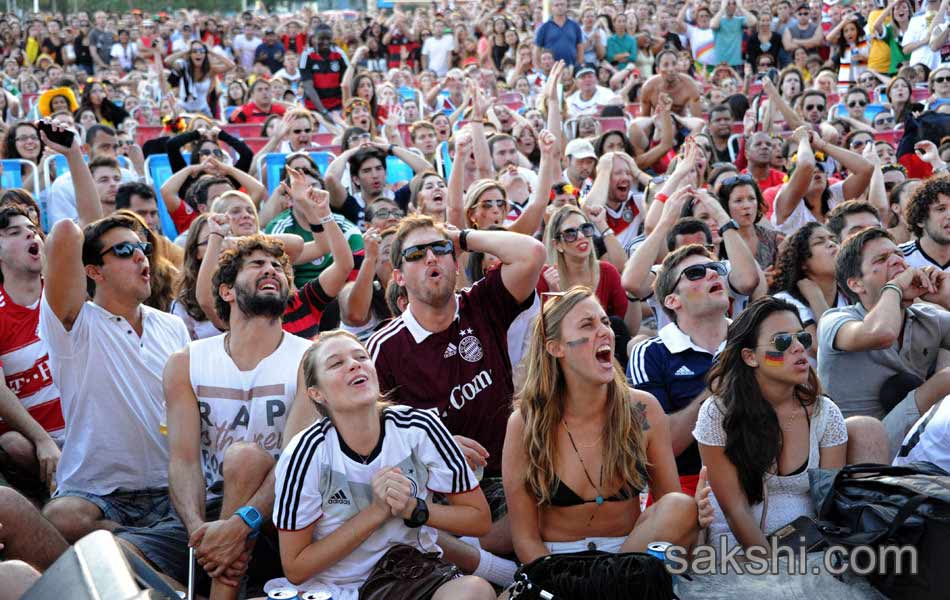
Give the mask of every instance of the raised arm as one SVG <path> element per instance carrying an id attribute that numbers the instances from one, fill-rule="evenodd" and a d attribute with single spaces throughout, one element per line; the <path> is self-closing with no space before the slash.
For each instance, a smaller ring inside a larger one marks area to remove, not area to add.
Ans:
<path id="1" fill-rule="evenodd" d="M 365 46 L 360 46 L 355 52 L 352 59 L 349 63 L 341 81 L 342 101 L 344 105 L 351 99 L 352 95 L 350 91 L 353 79 L 356 75 L 357 65 L 368 54 L 368 48 Z"/>
<path id="2" fill-rule="evenodd" d="M 781 112 L 786 122 L 787 128 L 796 129 L 806 124 L 804 121 L 785 100 L 778 91 L 771 79 L 766 77 L 762 81 L 763 89 L 766 93 L 769 99 L 770 104 L 774 103 L 776 108 Z"/>
<path id="3" fill-rule="evenodd" d="M 330 208 L 328 191 L 291 185 L 291 194 L 295 206 L 300 207 L 308 220 L 311 231 L 315 227 L 323 226 L 323 232 L 314 232 L 314 236 L 326 236 L 329 242 L 330 250 L 333 260 L 332 264 L 319 275 L 319 283 L 328 296 L 336 297 L 342 288 L 354 267 L 354 259 L 346 238 L 332 214 Z M 291 180 L 296 182 L 296 177 Z"/>
<path id="4" fill-rule="evenodd" d="M 229 220 L 226 214 L 214 214 L 209 217 L 208 222 L 209 234 L 204 258 L 201 263 L 196 283 L 196 298 L 207 319 L 218 329 L 224 331 L 229 330 L 229 324 L 216 313 L 213 289 L 213 278 L 218 266 L 218 259 L 222 250 L 224 239 L 229 229 Z"/>
<path id="5" fill-rule="evenodd" d="M 363 235 L 364 256 L 355 281 L 345 285 L 339 296 L 339 301 L 341 320 L 344 324 L 357 327 L 365 325 L 370 319 L 377 260 L 379 256 L 379 245 L 380 241 L 379 230 L 371 226 Z"/>
<path id="6" fill-rule="evenodd" d="M 365 145 L 355 146 L 343 152 L 330 162 L 327 168 L 324 179 L 327 189 L 330 194 L 330 202 L 332 206 L 338 209 L 342 207 L 347 197 L 347 192 L 341 182 L 341 178 L 349 163 L 349 159 L 357 152 L 366 146 Z"/>
<path id="7" fill-rule="evenodd" d="M 736 229 L 730 229 L 725 232 L 722 239 L 730 261 L 731 270 L 728 276 L 728 282 L 731 288 L 741 294 L 748 296 L 752 295 L 761 278 L 761 272 L 755 259 L 749 247 Z M 721 227 L 732 220 L 725 208 L 707 190 L 702 190 L 697 194 L 697 198 L 715 217 L 717 226 Z"/>
<path id="8" fill-rule="evenodd" d="M 541 227 L 545 211 L 548 205 L 551 188 L 558 174 L 560 166 L 560 154 L 554 134 L 544 129 L 538 136 L 538 141 L 541 151 L 541 160 L 537 185 L 537 189 L 533 191 L 531 198 L 522 213 L 509 229 L 511 231 L 532 235 Z"/>
<path id="9" fill-rule="evenodd" d="M 517 302 L 523 302 L 534 292 L 546 255 L 543 244 L 530 236 L 506 231 L 466 230 L 466 248 L 461 248 L 459 237 L 462 231 L 453 228 L 448 234 L 457 248 L 473 252 L 481 252 L 495 255 L 501 262 L 501 274 L 504 285 Z"/>
<path id="10" fill-rule="evenodd" d="M 46 262 L 47 272 L 44 291 L 49 306 L 67 331 L 71 329 L 86 299 L 86 277 L 82 259 L 83 232 L 72 220 L 64 219 L 54 225 L 46 242 Z"/>
<path id="11" fill-rule="evenodd" d="M 780 226 L 789 218 L 807 191 L 817 166 L 809 140 L 810 129 L 806 126 L 800 126 L 793 134 L 793 140 L 798 139 L 798 147 L 796 167 L 789 180 L 780 190 L 775 199 L 774 208 L 775 223 Z"/>
<path id="12" fill-rule="evenodd" d="M 43 131 L 39 131 L 43 141 L 49 150 L 62 154 L 66 157 L 75 193 L 77 215 L 80 228 L 102 217 L 102 207 L 92 175 L 83 158 L 78 133 L 65 127 L 61 123 L 48 121 L 53 127 L 54 131 L 61 132 L 70 131 L 74 134 L 72 143 L 68 148 L 59 144 L 52 142 Z"/>
<path id="13" fill-rule="evenodd" d="M 829 144 L 812 131 L 810 141 L 814 150 L 826 153 L 848 171 L 849 175 L 842 184 L 842 190 L 845 198 L 854 198 L 860 196 L 868 189 L 874 169 L 873 165 L 861 155 L 840 146 Z M 886 212 L 881 214 L 886 215 Z"/>
<path id="14" fill-rule="evenodd" d="M 653 204 L 659 205 L 659 217 L 656 225 L 646 236 L 644 240 L 636 249 L 622 270 L 621 282 L 625 290 L 631 295 L 640 299 L 644 299 L 652 295 L 652 288 L 655 278 L 652 269 L 659 257 L 667 252 L 666 239 L 669 232 L 678 219 L 686 200 L 692 196 L 694 189 L 690 186 L 680 186 L 665 202 L 655 199 Z"/>
<path id="15" fill-rule="evenodd" d="M 461 229 L 466 228 L 466 218 L 464 210 L 464 174 L 472 152 L 473 143 L 470 130 L 457 133 L 455 137 L 455 160 L 450 175 L 447 187 L 447 222 Z"/>
<path id="16" fill-rule="evenodd" d="M 160 188 L 160 194 L 169 214 L 174 214 L 179 208 L 183 201 L 179 195 L 181 187 L 188 179 L 199 176 L 206 172 L 203 165 L 191 165 L 173 174 Z"/>

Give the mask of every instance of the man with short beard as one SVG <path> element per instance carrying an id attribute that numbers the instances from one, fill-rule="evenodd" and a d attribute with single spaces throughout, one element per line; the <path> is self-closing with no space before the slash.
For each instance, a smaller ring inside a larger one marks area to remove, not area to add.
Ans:
<path id="1" fill-rule="evenodd" d="M 212 598 L 236 598 L 242 576 L 249 571 L 252 589 L 281 574 L 275 530 L 269 524 L 274 497 L 273 468 L 281 448 L 285 422 L 295 397 L 299 361 L 311 342 L 282 331 L 281 319 L 290 298 L 291 266 L 281 244 L 260 235 L 239 238 L 234 248 L 224 251 L 214 278 L 215 309 L 221 319 L 226 320 L 230 329 L 226 334 L 195 341 L 169 358 L 163 378 L 165 391 L 170 452 L 169 489 L 176 514 L 150 527 L 123 531 L 120 536 L 158 569 L 179 583 L 188 580 L 188 547 L 194 547 L 199 565 L 199 589 L 210 584 Z"/>
<path id="2" fill-rule="evenodd" d="M 916 238 L 900 246 L 906 262 L 913 268 L 920 268 L 931 266 L 942 271 L 950 271 L 950 175 L 938 175 L 925 180 L 914 192 L 907 206 L 905 213 L 907 225 Z"/>

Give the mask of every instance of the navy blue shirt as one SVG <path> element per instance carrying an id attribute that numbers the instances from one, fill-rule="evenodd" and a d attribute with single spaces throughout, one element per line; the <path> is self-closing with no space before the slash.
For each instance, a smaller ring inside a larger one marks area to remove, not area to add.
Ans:
<path id="1" fill-rule="evenodd" d="M 648 392 L 655 396 L 667 415 L 684 409 L 706 389 L 706 375 L 715 357 L 707 351 L 695 345 L 689 337 L 679 329 L 676 323 L 671 323 L 660 329 L 657 336 L 637 344 L 631 352 L 627 369 L 627 378 L 636 389 Z M 702 465 L 696 441 L 675 458 L 679 475 L 698 475 Z M 725 341 L 716 352 L 722 351 Z"/>
<path id="2" fill-rule="evenodd" d="M 571 19 L 566 19 L 564 26 L 558 26 L 553 20 L 549 20 L 542 24 L 535 35 L 535 45 L 553 52 L 555 61 L 562 60 L 568 65 L 576 66 L 577 58 L 577 46 L 583 43 L 584 38 L 583 33 L 579 25 Z"/>

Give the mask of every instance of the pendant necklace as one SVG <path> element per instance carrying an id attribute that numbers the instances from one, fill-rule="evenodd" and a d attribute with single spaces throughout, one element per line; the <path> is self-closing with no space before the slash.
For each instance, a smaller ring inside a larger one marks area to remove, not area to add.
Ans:
<path id="1" fill-rule="evenodd" d="M 601 465 L 600 474 L 600 486 L 594 483 L 578 450 L 578 448 L 568 427 L 567 426 L 566 421 L 562 421 L 574 451 L 591 486 L 596 490 L 598 494 L 594 500 L 598 506 L 602 505 L 604 502 L 604 498 L 601 489 L 603 481 L 603 464 Z M 591 521 L 593 518 L 593 513 L 591 516 Z"/>

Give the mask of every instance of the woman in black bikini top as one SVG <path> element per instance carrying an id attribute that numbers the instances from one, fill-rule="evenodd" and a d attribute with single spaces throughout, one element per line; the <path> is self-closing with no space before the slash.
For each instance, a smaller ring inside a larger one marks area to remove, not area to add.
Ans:
<path id="1" fill-rule="evenodd" d="M 704 526 L 712 517 L 705 489 L 697 494 L 701 508 L 697 509 L 697 499 L 683 494 L 680 490 L 666 414 L 652 395 L 630 389 L 619 365 L 613 357 L 614 337 L 607 315 L 589 288 L 577 286 L 548 299 L 534 327 L 527 363 L 526 385 L 516 399 L 516 409 L 509 420 L 503 455 L 503 476 L 515 550 L 520 560 L 526 563 L 549 553 L 568 552 L 577 545 L 611 551 L 644 551 L 649 542 L 661 540 L 688 547 L 694 542 L 702 520 Z M 640 493 L 648 484 L 658 501 L 641 513 Z"/>

